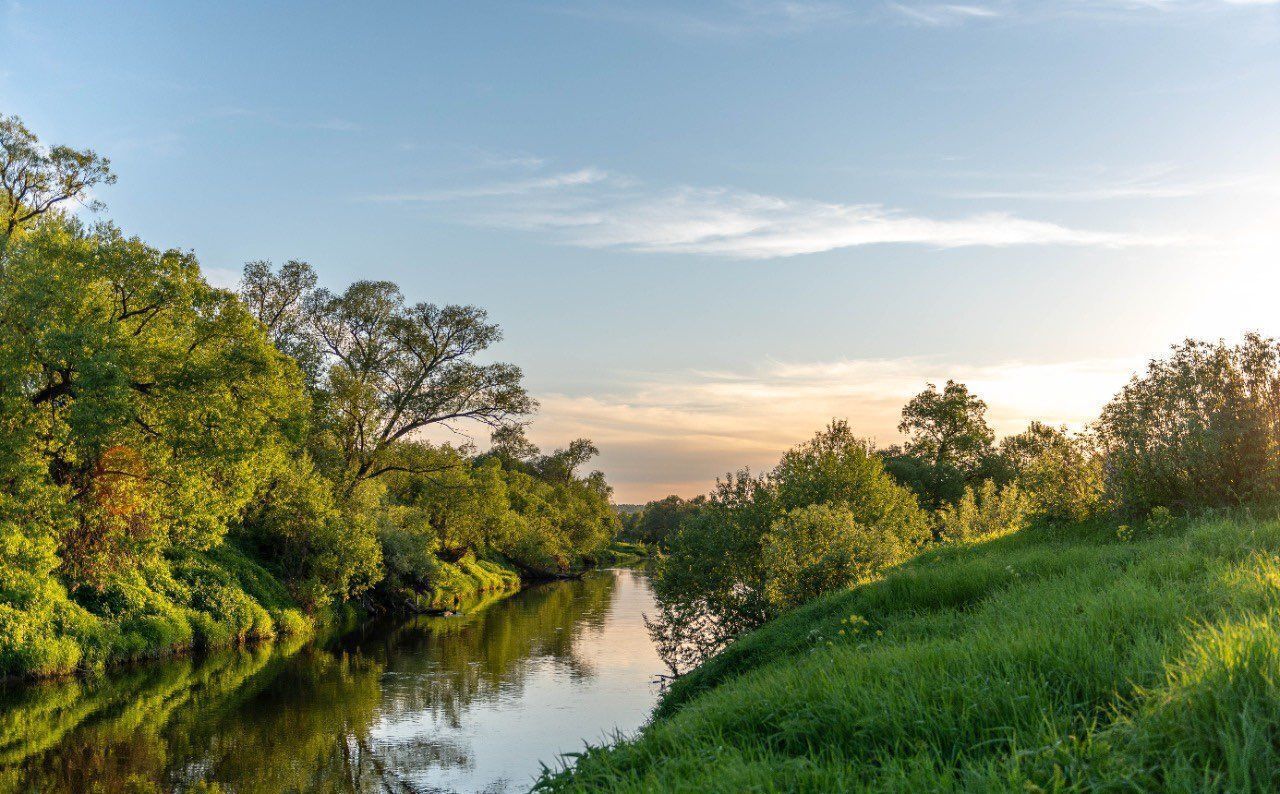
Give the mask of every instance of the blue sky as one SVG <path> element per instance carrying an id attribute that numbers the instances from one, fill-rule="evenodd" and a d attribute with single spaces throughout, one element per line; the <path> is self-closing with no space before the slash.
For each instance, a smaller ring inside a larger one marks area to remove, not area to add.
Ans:
<path id="1" fill-rule="evenodd" d="M 531 435 L 549 447 L 583 434 L 596 440 L 620 501 L 699 492 L 728 468 L 765 465 L 835 415 L 887 444 L 901 403 L 928 379 L 964 378 L 989 400 L 997 430 L 1015 433 L 1032 417 L 1081 425 L 1143 360 L 1187 335 L 1234 338 L 1248 328 L 1280 335 L 1280 3 L 1237 0 L 975 0 L 965 3 L 748 0 L 690 3 L 556 1 L 237 5 L 9 2 L 0 13 L 0 112 L 20 114 L 46 140 L 94 148 L 112 158 L 120 182 L 101 193 L 114 222 L 156 245 L 194 249 L 212 279 L 227 284 L 246 259 L 307 259 L 332 288 L 359 278 L 392 278 L 415 300 L 479 303 L 507 330 L 496 355 L 521 365 L 543 406 Z"/>

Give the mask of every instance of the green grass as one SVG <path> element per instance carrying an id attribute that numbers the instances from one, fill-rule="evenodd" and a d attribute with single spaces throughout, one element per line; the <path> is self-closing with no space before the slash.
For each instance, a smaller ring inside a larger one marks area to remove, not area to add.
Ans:
<path id="1" fill-rule="evenodd" d="M 477 558 L 469 552 L 455 563 L 440 562 L 437 572 L 435 586 L 419 600 L 418 606 L 425 609 L 467 611 L 493 594 L 513 592 L 521 587 L 520 575 L 514 570 L 496 562 Z"/>
<path id="2" fill-rule="evenodd" d="M 650 558 L 651 550 L 643 544 L 614 539 L 607 547 L 593 555 L 590 561 L 596 566 L 625 566 L 640 563 Z"/>
<path id="3" fill-rule="evenodd" d="M 1280 521 L 1219 519 L 1138 532 L 1105 525 L 1025 532 L 975 544 L 933 550 L 873 582 L 813 602 L 750 634 L 671 687 L 641 735 L 609 747 L 590 749 L 572 769 L 547 776 L 540 785 L 551 790 L 648 791 L 1274 791 L 1280 784 Z"/>

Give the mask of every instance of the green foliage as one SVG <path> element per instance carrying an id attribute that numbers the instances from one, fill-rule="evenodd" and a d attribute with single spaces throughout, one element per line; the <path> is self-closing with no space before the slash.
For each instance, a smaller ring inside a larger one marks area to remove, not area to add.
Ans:
<path id="1" fill-rule="evenodd" d="M 388 282 L 359 281 L 339 295 L 320 289 L 304 295 L 306 331 L 323 357 L 321 390 L 328 408 L 323 423 L 339 453 L 343 468 L 339 476 L 349 491 L 362 482 L 398 470 L 396 444 L 429 426 L 469 420 L 499 427 L 536 409 L 521 384 L 521 369 L 507 363 L 476 363 L 476 357 L 502 338 L 499 327 L 487 321 L 486 311 L 472 306 L 407 304 L 397 285 Z"/>
<path id="2" fill-rule="evenodd" d="M 772 609 L 782 611 L 799 605 L 818 596 L 847 586 L 904 558 L 911 549 L 906 539 L 893 532 L 860 524 L 848 505 L 821 503 L 790 510 L 774 522 L 762 539 L 762 565 L 765 571 L 765 596 Z"/>
<path id="3" fill-rule="evenodd" d="M 990 448 L 994 435 L 985 419 L 986 404 L 970 392 L 964 384 L 949 380 L 940 392 L 933 383 L 927 385 L 926 389 L 911 399 L 903 409 L 899 431 L 910 436 L 907 452 L 930 460 L 937 466 L 950 464 L 962 470 L 971 470 L 977 467 Z"/>
<path id="4" fill-rule="evenodd" d="M 999 488 L 993 480 L 986 480 L 976 489 L 967 486 L 961 499 L 953 505 L 947 505 L 938 511 L 936 518 L 940 529 L 939 536 L 945 541 L 967 542 L 1018 531 L 1025 526 L 1028 514 L 1028 500 L 1015 484 Z"/>
<path id="5" fill-rule="evenodd" d="M 237 644 L 282 633 L 305 634 L 328 606 L 357 597 L 384 597 L 391 607 L 513 586 L 515 573 L 484 558 L 500 559 L 533 578 L 577 571 L 612 541 L 618 525 L 602 473 L 576 471 L 598 452 L 586 438 L 542 456 L 513 422 L 534 409 L 516 366 L 478 360 L 502 335 L 480 308 L 407 302 L 393 283 L 357 282 L 339 295 L 318 288 L 316 274 L 303 262 L 246 264 L 239 295 L 207 285 L 191 252 L 156 249 L 103 223 L 90 229 L 56 208 L 113 179 L 106 160 L 89 151 L 44 147 L 17 119 L 0 117 L 0 674 L 51 675 L 190 648 Z M 494 452 L 484 456 L 414 440 L 429 426 L 472 420 L 496 428 Z"/>
<path id="6" fill-rule="evenodd" d="M 845 422 L 834 422 L 809 441 L 790 450 L 766 477 L 754 477 L 744 471 L 720 481 L 704 506 L 675 535 L 655 574 L 655 589 L 664 611 L 650 622 L 650 631 L 661 645 L 673 650 L 665 659 L 674 672 L 702 658 L 796 602 L 801 594 L 846 585 L 895 561 L 929 538 L 927 517 L 911 493 L 895 482 L 885 471 L 870 442 L 857 438 Z M 836 549 L 808 548 L 806 542 L 842 544 Z M 817 505 L 828 507 L 827 511 L 795 512 Z M 799 580 L 809 574 L 817 578 L 806 585 Z"/>
<path id="7" fill-rule="evenodd" d="M 153 559 L 168 545 L 196 549 L 214 547 L 254 494 L 277 440 L 306 407 L 293 365 L 270 345 L 250 315 L 232 295 L 206 286 L 189 254 L 157 251 L 104 227 L 89 235 L 73 223 L 52 217 L 10 247 L 0 298 L 0 325 L 9 355 L 0 357 L 5 423 L 17 433 L 52 488 L 63 489 L 67 518 L 46 530 L 57 534 L 63 566 L 74 586 L 100 586 L 118 569 Z"/>
<path id="8" fill-rule="evenodd" d="M 665 546 L 687 520 L 697 513 L 706 502 L 706 497 L 700 495 L 688 501 L 674 494 L 661 499 L 649 502 L 641 510 L 628 516 L 624 516 L 624 520 L 631 519 L 624 525 L 623 536 L 641 543 L 658 546 Z"/>
<path id="9" fill-rule="evenodd" d="M 992 455 L 993 432 L 985 420 L 987 405 L 963 384 L 949 380 L 941 391 L 932 382 L 904 406 L 898 430 L 909 437 L 904 446 L 892 446 L 879 452 L 887 471 L 901 484 L 911 489 L 927 508 L 936 509 L 954 503 L 963 496 L 965 487 L 986 479 L 1007 480 L 998 455 Z"/>
<path id="10" fill-rule="evenodd" d="M 586 752 L 572 769 L 545 776 L 539 787 L 556 791 L 1270 791 L 1280 785 L 1279 654 L 1275 640 L 1280 521 L 1203 521 L 1165 535 L 1123 544 L 1105 542 L 1106 527 L 1081 526 L 1079 538 L 1032 530 L 977 543 L 940 547 L 874 581 L 815 600 L 738 640 L 698 670 L 672 683 L 652 723 L 636 738 Z"/>
<path id="11" fill-rule="evenodd" d="M 1138 515 L 1158 505 L 1183 512 L 1206 508 L 1232 507 L 1251 502 L 1274 500 L 1280 493 L 1280 471 L 1277 467 L 1280 429 L 1274 419 L 1280 411 L 1280 342 L 1249 333 L 1238 346 L 1189 340 L 1173 348 L 1168 358 L 1150 362 L 1145 374 L 1132 380 L 1105 408 L 1095 426 L 1100 446 L 1106 456 L 1106 489 L 1116 506 Z"/>
<path id="12" fill-rule="evenodd" d="M 1103 509 L 1104 489 L 1102 460 L 1082 438 L 1069 436 L 1065 430 L 1033 422 L 1025 433 L 1003 439 L 1000 446 L 1000 454 L 1011 472 L 1013 480 L 1026 499 L 1031 514 L 1039 519 L 1054 522 L 1078 522 L 1086 520 Z"/>
<path id="13" fill-rule="evenodd" d="M 241 535 L 288 584 L 295 598 L 309 611 L 324 607 L 333 600 L 342 600 L 365 591 L 382 578 L 381 551 L 373 522 L 353 511 L 341 509 L 335 497 L 333 484 L 318 474 L 305 458 L 281 466 L 256 502 L 246 511 Z"/>
<path id="14" fill-rule="evenodd" d="M 5 275 L 4 257 L 14 237 L 45 215 L 69 201 L 77 201 L 92 211 L 101 210 L 102 202 L 87 198 L 96 185 L 114 183 L 116 178 L 110 169 L 110 161 L 90 150 L 77 150 L 61 145 L 49 147 L 41 144 L 37 137 L 15 116 L 0 116 L 0 276 Z"/>

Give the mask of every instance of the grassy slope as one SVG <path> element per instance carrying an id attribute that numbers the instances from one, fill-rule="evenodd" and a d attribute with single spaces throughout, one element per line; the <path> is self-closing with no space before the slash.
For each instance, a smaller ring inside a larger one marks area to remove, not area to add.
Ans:
<path id="1" fill-rule="evenodd" d="M 414 600 L 418 609 L 467 611 L 493 594 L 513 592 L 521 587 L 520 575 L 513 569 L 495 561 L 478 559 L 470 551 L 455 563 L 440 562 L 438 571 L 436 587 Z"/>
<path id="2" fill-rule="evenodd" d="M 87 593 L 81 601 L 74 601 L 60 585 L 51 584 L 44 594 L 44 611 L 9 612 L 15 618 L 0 627 L 0 677 L 49 677 L 101 669 L 112 664 L 169 655 L 195 648 L 217 648 L 281 636 L 309 635 L 315 628 L 315 618 L 304 615 L 283 585 L 273 575 L 229 542 L 205 552 L 191 552 L 152 562 L 143 568 L 126 572 L 101 591 Z"/>
<path id="3" fill-rule="evenodd" d="M 1264 791 L 1280 789 L 1280 532 L 1280 521 L 1218 520 L 1162 529 L 1162 536 L 1121 542 L 1114 527 L 1080 527 L 1050 538 L 1041 530 L 927 553 L 879 580 L 811 603 L 750 635 L 673 686 L 651 724 L 635 740 L 588 752 L 572 771 L 542 781 L 551 789 L 651 791 L 1207 790 Z"/>

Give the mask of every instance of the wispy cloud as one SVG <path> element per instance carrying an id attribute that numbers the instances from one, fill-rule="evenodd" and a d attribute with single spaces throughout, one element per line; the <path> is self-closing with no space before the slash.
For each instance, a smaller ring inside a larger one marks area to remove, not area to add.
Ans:
<path id="1" fill-rule="evenodd" d="M 617 374 L 620 386 L 614 394 L 586 396 L 543 394 L 535 438 L 551 442 L 582 435 L 597 441 L 604 453 L 601 463 L 617 488 L 620 501 L 643 500 L 674 491 L 688 496 L 705 490 L 718 475 L 747 464 L 758 470 L 773 464 L 783 450 L 805 439 L 833 417 L 847 418 L 858 433 L 886 445 L 899 440 L 896 427 L 902 405 L 928 381 L 962 380 L 990 404 L 989 419 L 999 434 L 1020 432 L 1032 418 L 1081 429 L 1142 363 L 1140 359 L 1088 359 L 1047 363 L 1009 362 L 979 365 L 912 357 L 801 362 L 768 362 L 744 371 Z"/>
<path id="2" fill-rule="evenodd" d="M 519 196 L 561 188 L 585 186 L 602 182 L 610 177 L 606 172 L 592 168 L 582 168 L 574 171 L 535 178 L 432 191 L 380 194 L 368 196 L 367 200 L 381 202 L 435 202 L 465 199 Z"/>
<path id="3" fill-rule="evenodd" d="M 1186 238 L 1077 228 L 996 211 L 941 219 L 873 203 L 843 203 L 774 196 L 729 188 L 681 186 L 655 189 L 599 169 L 586 168 L 547 176 L 461 188 L 368 196 L 367 200 L 404 203 L 453 202 L 455 215 L 467 223 L 545 233 L 561 243 L 582 247 L 642 252 L 710 255 L 745 259 L 768 259 L 871 245 L 902 244 L 949 248 L 977 246 L 1065 246 L 1120 247 L 1175 244 Z"/>
<path id="4" fill-rule="evenodd" d="M 898 13 L 915 22 L 931 26 L 943 26 L 978 19 L 990 19 L 1003 16 L 1002 12 L 988 6 L 952 4 L 933 4 L 911 5 L 894 2 L 888 6 Z"/>
<path id="5" fill-rule="evenodd" d="M 1152 167 L 1134 174 L 1120 175 L 1101 173 L 1066 179 L 1041 174 L 1033 176 L 1038 186 L 1033 188 L 1011 187 L 962 190 L 949 193 L 952 197 L 970 199 L 1005 199 L 1051 201 L 1096 201 L 1130 199 L 1170 199 L 1189 198 L 1227 192 L 1277 194 L 1276 181 L 1261 173 L 1203 177 L 1185 175 L 1170 167 Z"/>
<path id="6" fill-rule="evenodd" d="M 1110 19 L 1120 21 L 1146 18 L 1170 20 L 1190 14 L 1234 9 L 1244 11 L 1280 5 L 1280 0 L 986 0 L 982 2 L 958 3 L 912 0 L 737 0 L 715 0 L 701 4 L 616 0 L 590 2 L 574 0 L 544 7 L 556 13 L 582 18 L 635 26 L 677 36 L 722 37 L 797 35 L 853 24 L 912 24 L 931 28 L 1003 20 L 1030 22 L 1069 18 Z"/>
<path id="7" fill-rule="evenodd" d="M 824 26 L 855 21 L 865 17 L 865 10 L 855 3 L 818 0 L 713 0 L 702 5 L 654 2 L 627 2 L 623 0 L 614 0 L 606 2 L 569 2 L 545 7 L 563 15 L 650 28 L 665 33 L 686 36 L 736 37 L 747 35 L 781 35 L 807 32 Z"/>

